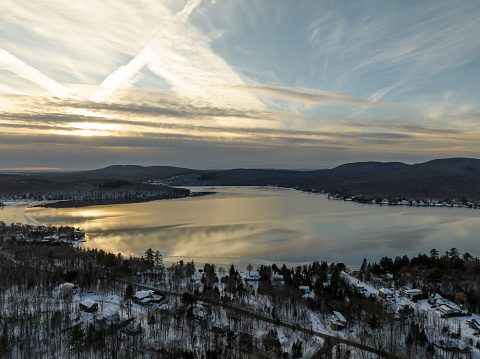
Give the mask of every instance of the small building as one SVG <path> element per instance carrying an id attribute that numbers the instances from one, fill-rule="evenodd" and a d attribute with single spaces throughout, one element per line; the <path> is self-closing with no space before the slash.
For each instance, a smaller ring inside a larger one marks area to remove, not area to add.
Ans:
<path id="1" fill-rule="evenodd" d="M 336 331 L 343 330 L 345 327 L 347 323 L 346 319 L 344 317 L 340 312 L 334 311 L 331 320 L 330 325 L 331 329 Z"/>
<path id="2" fill-rule="evenodd" d="M 337 311 L 333 311 L 333 319 L 337 321 L 343 325 L 344 327 L 347 323 L 347 322 L 345 318 L 341 313 Z"/>
<path id="3" fill-rule="evenodd" d="M 105 324 L 110 325 L 118 323 L 120 320 L 119 312 L 115 309 L 111 307 L 107 307 L 104 311 L 100 313 L 97 320 L 105 322 Z"/>
<path id="4" fill-rule="evenodd" d="M 92 299 L 88 298 L 87 298 L 80 302 L 79 304 L 79 308 L 84 311 L 89 313 L 94 312 L 98 310 L 98 303 Z"/>
<path id="5" fill-rule="evenodd" d="M 259 271 L 249 271 L 246 275 L 246 281 L 259 281 L 260 277 L 259 275 Z"/>
<path id="6" fill-rule="evenodd" d="M 330 323 L 330 326 L 332 330 L 337 331 L 342 330 L 344 329 L 344 325 L 343 325 L 339 322 L 332 319 Z"/>

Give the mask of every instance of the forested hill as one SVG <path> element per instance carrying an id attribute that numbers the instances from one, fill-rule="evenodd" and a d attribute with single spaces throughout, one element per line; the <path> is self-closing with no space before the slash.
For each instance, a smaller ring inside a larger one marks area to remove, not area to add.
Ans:
<path id="1" fill-rule="evenodd" d="M 14 187 L 20 190 L 25 187 L 49 185 L 88 183 L 107 181 L 110 187 L 112 181 L 124 181 L 133 182 L 138 185 L 146 182 L 157 181 L 167 185 L 178 186 L 263 186 L 267 185 L 296 188 L 308 191 L 322 191 L 343 196 L 364 196 L 369 198 L 416 199 L 428 199 L 480 202 L 480 160 L 471 158 L 450 158 L 433 160 L 428 162 L 410 165 L 399 162 L 361 162 L 345 164 L 332 169 L 305 171 L 276 169 L 272 170 L 262 169 L 200 170 L 166 166 L 156 166 L 146 167 L 131 165 L 117 165 L 95 170 L 69 173 L 32 174 L 17 178 Z M 12 187 L 4 185 L 0 174 L 0 194 L 8 187 L 11 194 Z M 7 178 L 13 179 L 11 174 Z"/>
<path id="2" fill-rule="evenodd" d="M 374 197 L 418 199 L 425 198 L 466 200 L 476 202 L 480 202 L 480 159 L 466 158 L 450 158 L 433 160 L 428 162 L 410 165 L 399 162 L 361 162 L 345 164 L 332 169 L 310 171 L 251 169 L 211 170 L 197 170 L 184 168 L 161 166 L 148 167 L 134 166 L 112 166 L 99 170 L 82 172 L 75 175 L 79 176 L 113 178 L 143 181 L 150 180 L 159 180 L 171 185 L 181 186 L 185 185 L 198 186 L 223 185 L 246 186 L 263 186 L 268 185 L 290 187 L 306 190 L 324 190 L 331 193 L 339 193 L 344 196 L 352 195 Z"/>
<path id="3" fill-rule="evenodd" d="M 145 167 L 137 166 L 111 166 L 103 169 L 78 173 L 77 176 L 98 177 L 143 181 L 158 180 L 174 186 L 274 186 L 291 187 L 306 190 L 323 190 L 332 194 L 339 193 L 343 196 L 357 196 L 416 199 L 427 198 L 449 200 L 480 202 L 480 159 L 468 158 L 447 158 L 410 165 L 399 162 L 363 162 L 349 163 L 330 169 L 310 171 L 252 169 L 210 170 L 197 170 L 185 168 L 162 166 Z"/>
<path id="4" fill-rule="evenodd" d="M 236 169 L 217 171 L 209 170 L 193 170 L 184 168 L 166 167 L 114 166 L 99 170 L 81 173 L 81 175 L 110 177 L 143 180 L 161 180 L 170 185 L 181 186 L 262 186 L 268 185 L 297 188 L 305 190 L 323 190 L 333 194 L 339 193 L 343 196 L 357 196 L 416 199 L 426 198 L 480 202 L 480 160 L 471 158 L 450 158 L 433 160 L 428 162 L 411 165 L 399 162 L 361 162 L 345 164 L 332 169 L 311 171 L 249 169 Z"/>

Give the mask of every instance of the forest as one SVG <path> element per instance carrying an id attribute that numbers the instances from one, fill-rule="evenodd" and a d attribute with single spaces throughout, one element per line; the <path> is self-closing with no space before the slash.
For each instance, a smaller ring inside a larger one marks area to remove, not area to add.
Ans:
<path id="1" fill-rule="evenodd" d="M 480 358 L 478 335 L 480 297 L 479 293 L 480 261 L 467 253 L 461 254 L 455 247 L 441 255 L 436 249 L 410 259 L 406 256 L 393 258 L 383 257 L 378 263 L 365 260 L 356 268 L 347 268 L 344 264 L 321 261 L 289 267 L 284 264 L 261 265 L 257 268 L 218 267 L 211 262 L 200 266 L 192 261 L 165 264 L 160 251 L 147 248 L 143 256 L 126 258 L 122 254 L 106 252 L 100 249 L 84 250 L 69 242 L 45 241 L 45 238 L 72 236 L 78 229 L 67 227 L 38 227 L 29 225 L 0 223 L 0 358 L 329 358 Z M 385 296 L 385 287 L 392 291 L 392 297 Z M 438 306 L 432 301 L 433 297 L 442 299 Z M 414 290 L 416 294 L 409 298 L 408 291 Z M 444 312 L 442 308 L 452 308 L 452 312 Z"/>

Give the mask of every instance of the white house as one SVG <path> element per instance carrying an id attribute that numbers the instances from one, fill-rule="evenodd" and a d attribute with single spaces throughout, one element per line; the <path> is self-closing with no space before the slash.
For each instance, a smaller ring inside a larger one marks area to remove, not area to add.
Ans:
<path id="1" fill-rule="evenodd" d="M 249 281 L 259 281 L 259 271 L 249 271 L 246 275 L 246 280 Z"/>

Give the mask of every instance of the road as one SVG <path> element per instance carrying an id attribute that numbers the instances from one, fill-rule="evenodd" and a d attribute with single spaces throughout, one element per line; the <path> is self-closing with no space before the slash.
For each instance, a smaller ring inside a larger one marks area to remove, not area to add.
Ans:
<path id="1" fill-rule="evenodd" d="M 250 312 L 246 310 L 232 306 L 232 305 L 209 299 L 199 298 L 198 300 L 201 302 L 221 307 L 225 309 L 250 318 L 272 324 L 278 327 L 283 327 L 294 331 L 301 332 L 326 339 L 329 339 L 332 345 L 343 344 L 361 349 L 362 350 L 375 354 L 381 358 L 390 359 L 405 359 L 404 357 L 376 348 L 372 347 L 346 339 L 324 333 L 323 333 L 302 327 L 297 324 L 291 324 Z M 181 297 L 183 293 L 172 292 L 157 288 L 143 285 L 136 283 L 132 283 L 142 289 L 155 290 L 163 293 L 167 295 Z M 314 354 L 313 358 L 322 358 L 322 354 L 321 351 Z"/>

